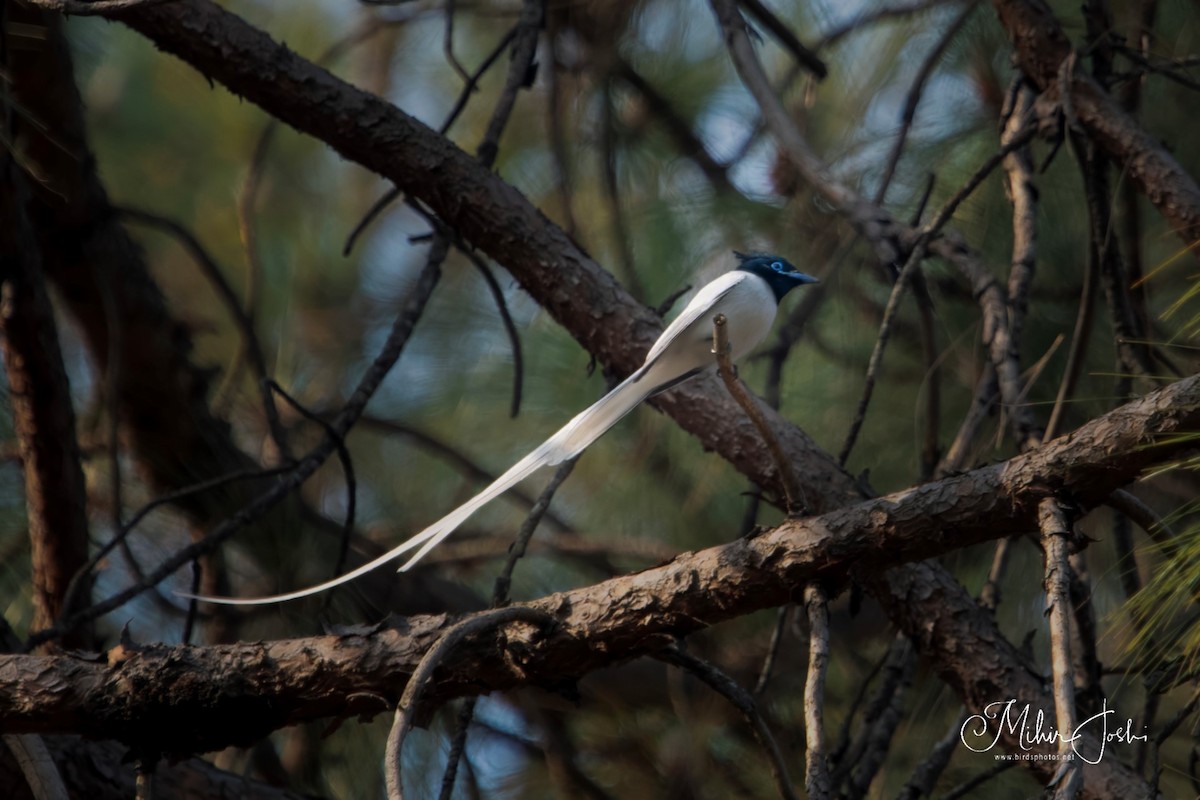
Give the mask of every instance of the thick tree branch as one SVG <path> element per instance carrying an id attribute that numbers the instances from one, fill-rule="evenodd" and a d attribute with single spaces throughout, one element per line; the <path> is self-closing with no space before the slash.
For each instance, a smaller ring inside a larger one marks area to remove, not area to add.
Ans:
<path id="1" fill-rule="evenodd" d="M 555 688 L 590 671 L 660 649 L 680 635 L 798 597 L 813 579 L 837 586 L 853 568 L 867 578 L 873 590 L 903 607 L 892 618 L 919 631 L 918 641 L 971 709 L 1024 692 L 1032 675 L 1010 685 L 1011 675 L 1026 668 L 991 620 L 946 572 L 929 565 L 887 569 L 895 564 L 925 558 L 1036 527 L 1038 502 L 1049 494 L 1071 497 L 1081 510 L 1096 506 L 1114 489 L 1138 477 L 1146 466 L 1177 456 L 1192 446 L 1174 434 L 1200 426 L 1200 377 L 1190 378 L 1130 403 L 1033 452 L 1004 462 L 805 520 L 790 520 L 763 535 L 684 555 L 664 566 L 537 600 L 528 606 L 554 616 L 558 625 L 542 635 L 507 627 L 505 647 L 491 639 L 457 649 L 424 692 L 429 703 L 527 684 Z M 387 711 L 426 652 L 457 621 L 444 615 L 401 619 L 396 628 L 375 633 L 200 648 L 156 646 L 110 653 L 108 663 L 69 657 L 0 657 L 0 726 L 11 732 L 73 731 L 123 740 L 132 746 L 185 753 L 252 741 L 273 729 L 313 718 Z M 928 583 L 951 611 L 949 617 L 905 594 Z M 999 654 L 965 658 L 964 653 L 995 648 Z M 945 642 L 932 632 L 953 629 Z"/>

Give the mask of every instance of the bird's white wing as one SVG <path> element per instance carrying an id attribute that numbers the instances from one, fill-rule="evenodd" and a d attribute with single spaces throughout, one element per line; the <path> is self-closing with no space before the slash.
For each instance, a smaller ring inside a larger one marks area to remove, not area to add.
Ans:
<path id="1" fill-rule="evenodd" d="M 742 271 L 734 270 L 721 275 L 700 289 L 684 309 L 666 328 L 647 354 L 642 370 L 646 370 L 658 359 L 672 342 L 685 330 L 711 310 L 721 299 L 743 281 L 754 276 Z"/>

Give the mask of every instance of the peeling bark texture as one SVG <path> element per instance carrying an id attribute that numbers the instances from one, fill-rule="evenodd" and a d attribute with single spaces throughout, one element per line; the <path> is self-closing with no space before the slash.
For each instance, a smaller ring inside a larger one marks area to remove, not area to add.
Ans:
<path id="1" fill-rule="evenodd" d="M 1200 239 L 1200 187 L 1160 142 L 1142 128 L 1102 86 L 1080 69 L 1075 69 L 1070 78 L 1070 104 L 1075 118 L 1107 155 L 1116 162 L 1189 246 Z M 992 0 L 999 18 L 1013 43 L 1018 67 L 1050 97 L 1057 97 L 1060 91 L 1060 74 L 1072 51 L 1072 46 L 1049 5 L 1043 0 Z"/>
<path id="2" fill-rule="evenodd" d="M 135 769 L 128 761 L 126 748 L 114 742 L 88 742 L 74 736 L 51 736 L 44 739 L 71 797 L 87 798 L 91 800 L 127 800 L 135 795 Z M 155 773 L 155 787 L 160 797 L 239 798 L 246 800 L 303 800 L 309 796 L 252 780 L 220 769 L 207 762 L 197 759 L 190 759 L 176 764 L 160 763 Z M 7 800 L 34 800 L 15 761 L 5 748 L 0 748 L 0 786 L 5 787 Z"/>
<path id="3" fill-rule="evenodd" d="M 62 612 L 67 588 L 73 575 L 87 561 L 88 531 L 86 512 L 86 489 L 75 432 L 75 417 L 52 309 L 43 281 L 36 244 L 25 213 L 25 179 L 11 156 L 0 151 L 0 343 L 8 379 L 10 403 L 23 471 L 30 542 L 35 627 L 52 624 Z M 87 644 L 86 631 L 80 631 L 66 642 L 70 647 Z"/>
<path id="4" fill-rule="evenodd" d="M 791 520 L 763 535 L 684 555 L 664 566 L 536 600 L 528 605 L 555 617 L 558 626 L 542 636 L 531 626 L 516 625 L 463 643 L 438 671 L 423 695 L 428 703 L 525 685 L 557 690 L 590 671 L 654 651 L 684 635 L 725 620 L 801 598 L 804 586 L 814 580 L 839 585 L 852 568 L 865 577 L 899 626 L 920 631 L 917 642 L 971 709 L 1013 695 L 1024 683 L 1008 686 L 1012 673 L 1026 669 L 990 618 L 947 573 L 929 564 L 880 570 L 1037 527 L 1038 500 L 1051 494 L 1070 498 L 1082 510 L 1096 505 L 1115 488 L 1137 478 L 1144 466 L 1185 453 L 1192 445 L 1171 435 L 1200 425 L 1200 377 L 1190 378 L 1122 407 L 1033 452 L 1004 462 L 809 519 Z M 121 740 L 138 750 L 185 754 L 250 742 L 279 727 L 321 717 L 388 712 L 424 654 L 458 619 L 440 615 L 401 619 L 395 628 L 369 633 L 199 648 L 158 646 L 114 650 L 103 658 L 0 656 L 0 726 L 11 732 L 47 733 L 69 731 Z M 937 599 L 915 603 L 906 594 L 925 583 L 936 588 Z M 962 627 L 942 637 L 930 634 L 945 626 Z M 946 603 L 950 613 L 937 612 L 936 602 Z"/>

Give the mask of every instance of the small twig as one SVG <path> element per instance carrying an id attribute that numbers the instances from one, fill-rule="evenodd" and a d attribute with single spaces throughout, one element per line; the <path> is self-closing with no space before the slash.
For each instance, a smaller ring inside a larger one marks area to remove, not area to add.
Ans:
<path id="1" fill-rule="evenodd" d="M 713 351 L 717 361 L 719 374 L 729 392 L 750 418 L 762 437 L 773 457 L 784 490 L 788 515 L 807 508 L 807 502 L 786 455 L 756 403 L 739 381 L 730 357 L 730 348 L 728 340 L 727 319 L 724 314 L 717 314 L 713 320 Z"/>
<path id="2" fill-rule="evenodd" d="M 456 6 L 455 0 L 445 0 L 445 20 L 443 40 L 443 52 L 445 57 L 455 71 L 466 84 L 472 84 L 472 79 L 455 55 L 453 49 L 453 43 L 454 21 Z"/>
<path id="3" fill-rule="evenodd" d="M 1038 505 L 1038 519 L 1045 559 L 1044 584 L 1049 622 L 1052 659 L 1053 690 L 1056 718 L 1056 728 L 1059 734 L 1057 751 L 1064 759 L 1058 773 L 1047 788 L 1053 787 L 1056 800 L 1072 800 L 1082 783 L 1082 774 L 1073 761 L 1064 760 L 1072 754 L 1072 733 L 1077 729 L 1070 625 L 1070 574 L 1069 555 L 1071 531 L 1064 509 L 1055 497 L 1046 497 Z"/>
<path id="4" fill-rule="evenodd" d="M 1149 506 L 1127 490 L 1119 489 L 1112 493 L 1105 499 L 1104 504 L 1128 517 L 1144 531 L 1161 548 L 1168 559 L 1173 559 L 1177 554 L 1179 545 L 1176 533 L 1166 521 Z"/>
<path id="5" fill-rule="evenodd" d="M 469 697 L 463 701 L 456 719 L 456 731 L 447 755 L 447 759 L 443 774 L 442 784 L 439 794 L 439 800 L 451 800 L 456 779 L 458 765 L 465 752 L 468 733 L 473 720 L 478 697 Z"/>
<path id="6" fill-rule="evenodd" d="M 1184 706 L 1180 708 L 1172 718 L 1167 721 L 1154 739 L 1150 750 L 1151 754 L 1150 777 L 1151 783 L 1155 791 L 1155 796 L 1158 796 L 1158 786 L 1161 775 L 1160 756 L 1162 747 L 1184 721 L 1193 714 L 1200 703 L 1200 688 L 1197 688 Z"/>
<path id="7" fill-rule="evenodd" d="M 239 481 L 244 480 L 274 477 L 287 472 L 289 468 L 278 467 L 265 470 L 241 470 L 204 481 L 163 495 L 147 503 L 134 513 L 119 531 L 107 542 L 72 576 L 65 597 L 73 601 L 87 577 L 105 557 L 127 537 L 150 512 L 164 505 L 175 503 L 185 498 Z M 70 604 L 64 604 L 64 608 L 71 608 Z"/>
<path id="8" fill-rule="evenodd" d="M 1007 568 L 1010 552 L 1013 545 L 1016 541 L 1016 537 L 1007 537 L 996 542 L 994 550 L 992 563 L 986 580 L 979 594 L 979 604 L 984 608 L 994 613 L 998 607 L 1001 599 L 1001 583 Z"/>
<path id="9" fill-rule="evenodd" d="M 520 528 L 516 538 L 511 546 L 506 563 L 494 582 L 492 601 L 493 607 L 503 607 L 509 603 L 509 592 L 511 585 L 511 578 L 517 562 L 525 555 L 530 539 L 547 510 L 556 492 L 572 471 L 578 460 L 577 456 L 561 464 L 533 506 Z"/>
<path id="10" fill-rule="evenodd" d="M 599 150 L 598 154 L 603 178 L 604 193 L 611 229 L 611 236 L 622 270 L 622 278 L 629 292 L 638 300 L 646 300 L 646 289 L 641 285 L 632 248 L 632 238 L 627 225 L 624 205 L 621 200 L 619 176 L 617 170 L 617 149 L 616 120 L 613 107 L 615 102 L 612 90 L 612 79 L 604 81 L 602 96 L 602 116 Z"/>
<path id="11" fill-rule="evenodd" d="M 348 554 L 350 541 L 355 526 L 357 503 L 357 484 L 351 455 L 342 435 L 327 421 L 306 407 L 274 381 L 270 380 L 268 384 L 272 391 L 279 394 L 291 407 L 305 418 L 321 427 L 327 436 L 334 442 L 346 485 L 346 508 L 338 557 L 334 570 L 335 577 L 343 572 Z"/>
<path id="12" fill-rule="evenodd" d="M 408 682 L 397 708 L 386 749 L 385 774 L 388 800 L 403 800 L 401 755 L 404 739 L 415 722 L 421 694 L 436 668 L 440 666 L 448 654 L 466 638 L 494 628 L 514 623 L 526 623 L 544 628 L 554 622 L 554 618 L 546 612 L 526 606 L 511 606 L 501 609 L 493 609 L 471 616 L 451 627 L 423 657 Z"/>
<path id="13" fill-rule="evenodd" d="M 657 657 L 689 672 L 725 698 L 739 710 L 750 724 L 755 736 L 768 757 L 780 796 L 788 800 L 797 800 L 784 758 L 752 695 L 715 665 L 688 653 L 679 646 L 672 644 L 658 653 Z"/>
<path id="14" fill-rule="evenodd" d="M 951 44 L 976 8 L 979 3 L 973 1 L 969 3 L 949 25 L 920 66 L 907 93 L 899 130 L 885 165 L 884 172 L 874 198 L 876 204 L 882 204 L 889 188 L 905 146 L 914 120 L 917 107 L 923 95 L 925 86 L 929 78 Z"/>
<path id="15" fill-rule="evenodd" d="M 349 256 L 360 236 L 379 215 L 403 194 L 399 187 L 393 186 L 377 199 L 367 210 L 347 236 L 342 252 L 343 257 Z"/>
<path id="16" fill-rule="evenodd" d="M 870 27 L 881 22 L 906 16 L 915 15 L 959 0 L 920 0 L 906 4 L 878 8 L 865 12 L 824 34 L 820 40 L 815 44 L 813 49 L 819 52 L 835 44 L 848 35 L 865 31 Z"/>
<path id="17" fill-rule="evenodd" d="M 545 0 L 524 0 L 520 16 L 515 29 L 511 59 L 505 85 L 491 118 L 484 136 L 476 150 L 479 161 L 489 168 L 493 165 L 498 154 L 500 137 L 510 118 L 519 90 L 532 84 L 533 72 L 536 67 L 535 57 L 540 31 L 544 24 Z"/>
<path id="18" fill-rule="evenodd" d="M 1080 301 L 1066 365 L 1043 439 L 1049 441 L 1058 435 L 1069 402 L 1073 395 L 1087 355 L 1091 336 L 1096 294 L 1099 283 L 1099 259 L 1090 251 L 1080 296 Z"/>
<path id="19" fill-rule="evenodd" d="M 931 796 L 940 776 L 944 773 L 955 751 L 961 744 L 961 732 L 968 715 L 964 708 L 944 736 L 935 744 L 930 753 L 917 767 L 908 781 L 897 796 L 897 800 L 919 800 L 919 798 Z"/>
<path id="20" fill-rule="evenodd" d="M 1023 131 L 1001 146 L 938 211 L 930 222 L 920 230 L 904 265 L 896 279 L 884 313 L 884 318 L 869 362 L 862 395 L 842 449 L 839 454 L 839 463 L 844 466 L 860 432 L 873 391 L 904 291 L 917 267 L 924 258 L 926 250 L 933 238 L 949 221 L 957 209 L 996 167 L 1000 165 L 1008 154 L 1028 143 L 1036 133 L 1036 125 L 1027 125 Z"/>
<path id="21" fill-rule="evenodd" d="M 964 797 L 972 796 L 976 789 L 1016 765 L 1017 762 L 1009 761 L 1002 761 L 961 784 L 942 796 L 941 800 L 957 800 Z"/>
<path id="22" fill-rule="evenodd" d="M 486 485 L 494 481 L 497 475 L 481 466 L 456 449 L 429 434 L 401 423 L 364 414 L 359 423 L 361 428 L 374 430 L 411 439 L 418 447 L 446 461 L 456 470 L 478 483 Z M 547 511 L 546 520 L 562 533 L 574 534 L 578 531 L 563 518 L 552 511 Z M 532 508 L 537 500 L 517 486 L 505 493 L 504 497 L 515 499 L 528 508 Z M 432 557 L 436 558 L 436 550 Z"/>
<path id="23" fill-rule="evenodd" d="M 789 604 L 780 607 L 777 611 L 776 622 L 768 646 L 768 650 L 760 669 L 759 675 L 752 690 L 752 696 L 757 697 L 762 695 L 766 688 L 771 676 L 791 613 L 793 606 Z"/>
<path id="24" fill-rule="evenodd" d="M 809 662 L 804 694 L 806 747 L 805 761 L 806 767 L 806 789 L 810 800 L 824 800 L 830 796 L 832 787 L 826 761 L 827 756 L 824 732 L 824 705 L 825 683 L 829 657 L 829 620 L 828 603 L 824 590 L 816 583 L 805 586 L 804 599 L 809 625 Z"/>
<path id="25" fill-rule="evenodd" d="M 863 797 L 883 761 L 890 741 L 901 718 L 901 707 L 910 685 L 917 661 L 915 649 L 911 641 L 901 632 L 897 632 L 880 664 L 883 677 L 862 714 L 863 721 L 853 741 L 849 742 L 848 729 L 851 720 L 849 716 L 833 762 L 837 765 L 832 776 L 834 786 L 849 780 L 847 797 Z M 856 698 L 855 707 L 861 702 L 861 698 Z"/>
<path id="26" fill-rule="evenodd" d="M 440 134 L 445 135 L 464 109 L 472 93 L 476 90 L 478 82 L 509 45 L 518 31 L 514 26 L 505 34 L 494 48 L 485 58 L 477 70 L 468 79 L 447 117 L 438 130 Z M 399 187 L 393 186 L 378 199 L 371 206 L 347 236 L 343 249 L 343 256 L 348 256 L 361 235 L 379 215 L 403 194 Z"/>
<path id="27" fill-rule="evenodd" d="M 460 242 L 457 247 L 471 262 L 484 279 L 495 302 L 510 343 L 513 361 L 513 385 L 510 409 L 510 417 L 515 418 L 519 415 L 523 391 L 524 360 L 520 336 L 505 299 L 504 292 L 492 271 L 478 255 Z"/>
<path id="28" fill-rule="evenodd" d="M 739 5 L 775 36 L 781 45 L 792 54 L 796 61 L 819 79 L 824 79 L 828 74 L 827 66 L 814 51 L 803 45 L 792 30 L 759 0 L 739 0 Z"/>

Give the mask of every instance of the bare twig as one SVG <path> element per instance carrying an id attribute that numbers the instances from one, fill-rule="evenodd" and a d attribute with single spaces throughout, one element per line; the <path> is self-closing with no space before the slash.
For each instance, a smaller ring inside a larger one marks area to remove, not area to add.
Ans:
<path id="1" fill-rule="evenodd" d="M 616 120 L 613 107 L 615 100 L 612 93 L 612 80 L 605 80 L 602 94 L 602 118 L 600 138 L 599 156 L 604 185 L 604 193 L 611 229 L 611 238 L 620 262 L 623 281 L 632 295 L 639 300 L 644 300 L 646 296 L 645 288 L 641 285 L 632 248 L 631 237 L 621 199 L 619 177 L 617 168 L 618 164 Z"/>
<path id="2" fill-rule="evenodd" d="M 89 576 L 99 563 L 131 533 L 148 514 L 161 506 L 174 503 L 186 498 L 240 481 L 275 477 L 288 471 L 287 466 L 261 470 L 240 470 L 213 478 L 163 495 L 148 502 L 132 515 L 119 530 L 82 565 L 72 577 L 68 586 L 66 596 L 70 602 L 64 606 L 71 609 L 78 600 L 77 595 L 88 581 Z"/>
<path id="3" fill-rule="evenodd" d="M 445 135 L 464 109 L 471 95 L 476 89 L 479 81 L 512 42 L 517 32 L 515 27 L 508 30 L 493 49 L 484 59 L 462 89 L 454 105 L 439 129 L 440 134 Z M 343 255 L 348 256 L 361 235 L 377 217 L 403 194 L 399 187 L 393 186 L 374 202 L 348 235 L 343 248 Z"/>
<path id="4" fill-rule="evenodd" d="M 752 691 L 753 697 L 758 697 L 763 694 L 771 677 L 773 669 L 789 620 L 793 606 L 789 604 L 780 607 L 777 611 L 776 620 L 768 646 L 767 654 L 764 658 L 759 674 Z"/>
<path id="5" fill-rule="evenodd" d="M 542 628 L 554 623 L 554 617 L 543 611 L 525 606 L 511 606 L 501 609 L 494 609 L 471 616 L 446 631 L 434 646 L 427 651 L 409 680 L 397 708 L 386 749 L 385 774 L 389 800 L 402 800 L 401 768 L 402 764 L 401 753 L 405 737 L 415 722 L 422 692 L 436 669 L 445 659 L 448 654 L 466 638 L 498 627 L 516 623 L 526 623 Z"/>
<path id="6" fill-rule="evenodd" d="M 325 432 L 326 436 L 333 440 L 346 484 L 346 507 L 338 556 L 334 569 L 334 576 L 341 574 L 344 569 L 355 524 L 357 504 L 357 484 L 351 455 L 342 435 L 327 421 L 307 408 L 272 379 L 269 383 L 270 389 L 281 396 L 291 407 L 305 418 L 321 427 Z"/>
<path id="7" fill-rule="evenodd" d="M 937 42 L 921 64 L 905 98 L 905 103 L 902 111 L 900 127 L 885 164 L 883 175 L 874 197 L 875 204 L 882 204 L 895 173 L 896 168 L 903 152 L 915 115 L 917 107 L 923 95 L 925 86 L 929 78 L 949 47 L 979 4 L 975 0 L 971 0 L 950 23 Z"/>
<path id="8" fill-rule="evenodd" d="M 515 31 L 510 65 L 507 75 L 505 85 L 482 140 L 476 150 L 480 162 L 489 167 L 493 165 L 498 154 L 500 137 L 511 115 L 518 91 L 523 87 L 531 85 L 535 66 L 535 57 L 537 45 L 544 22 L 544 0 L 523 0 L 522 10 Z"/>
<path id="9" fill-rule="evenodd" d="M 670 645 L 657 654 L 659 658 L 688 671 L 731 702 L 743 715 L 750 724 L 756 738 L 767 755 L 780 796 L 788 800 L 796 800 L 784 758 L 752 695 L 735 681 L 714 665 L 687 652 L 677 645 Z"/>
<path id="10" fill-rule="evenodd" d="M 1072 800 L 1082 783 L 1082 773 L 1068 757 L 1072 755 L 1072 738 L 1076 729 L 1075 697 L 1070 625 L 1070 572 L 1069 555 L 1071 531 L 1064 509 L 1055 497 L 1046 497 L 1039 503 L 1038 519 L 1045 559 L 1044 583 L 1052 653 L 1053 693 L 1055 705 L 1058 752 L 1063 759 L 1058 774 L 1049 787 L 1054 789 L 1056 800 Z"/>
<path id="11" fill-rule="evenodd" d="M 775 461 L 785 495 L 787 511 L 791 514 L 807 508 L 803 490 L 796 479 L 786 455 L 755 401 L 740 383 L 730 357 L 730 349 L 728 341 L 727 320 L 723 314 L 718 314 L 713 320 L 713 351 L 717 360 L 719 373 L 728 391 L 747 414 L 764 440 Z"/>
<path id="12" fill-rule="evenodd" d="M 828 74 L 827 66 L 814 51 L 803 45 L 792 30 L 759 0 L 738 0 L 739 5 L 775 36 L 782 46 L 791 53 L 797 62 L 819 79 L 825 78 Z"/>
<path id="13" fill-rule="evenodd" d="M 0 741 L 8 748 L 19 767 L 32 797 L 42 800 L 68 800 L 69 796 L 66 786 L 50 752 L 41 736 L 30 734 L 7 734 L 0 737 Z M 9 788 L 18 794 L 16 787 Z"/>
<path id="14" fill-rule="evenodd" d="M 882 22 L 923 13 L 927 11 L 960 0 L 916 0 L 918 1 L 872 9 L 864 12 L 825 33 L 814 46 L 814 50 L 819 51 L 829 48 L 847 36 L 856 33 L 866 32 L 873 26 Z"/>
<path id="15" fill-rule="evenodd" d="M 509 340 L 513 361 L 513 384 L 510 408 L 510 417 L 516 418 L 520 411 L 523 389 L 524 361 L 520 335 L 508 307 L 503 290 L 492 271 L 481 257 L 467 247 L 464 243 L 456 242 L 458 248 L 471 262 L 483 278 L 496 305 Z"/>
<path id="16" fill-rule="evenodd" d="M 579 457 L 575 457 L 562 463 L 528 514 L 510 548 L 509 555 L 501 572 L 497 577 L 494 584 L 492 600 L 493 607 L 503 607 L 509 603 L 509 592 L 511 585 L 511 576 L 518 560 L 525 555 L 530 539 L 547 510 L 556 492 L 572 471 Z"/>
<path id="17" fill-rule="evenodd" d="M 986 783 L 1014 766 L 1017 762 L 1007 761 L 1002 761 L 955 787 L 941 797 L 941 800 L 958 800 L 965 797 L 974 796 L 975 791 Z"/>
<path id="18" fill-rule="evenodd" d="M 806 748 L 805 758 L 806 772 L 806 790 L 811 800 L 825 800 L 830 797 L 832 788 L 826 760 L 827 756 L 824 732 L 824 703 L 825 681 L 829 657 L 829 620 L 828 601 L 820 584 L 812 583 L 805 587 L 804 599 L 809 625 L 809 648 L 808 671 L 804 693 Z"/>
<path id="19" fill-rule="evenodd" d="M 968 716 L 965 710 L 960 713 L 942 738 L 935 744 L 930 753 L 917 767 L 913 774 L 897 796 L 897 800 L 919 800 L 919 798 L 931 796 L 938 780 L 949 764 L 954 752 L 961 744 L 961 730 Z"/>

